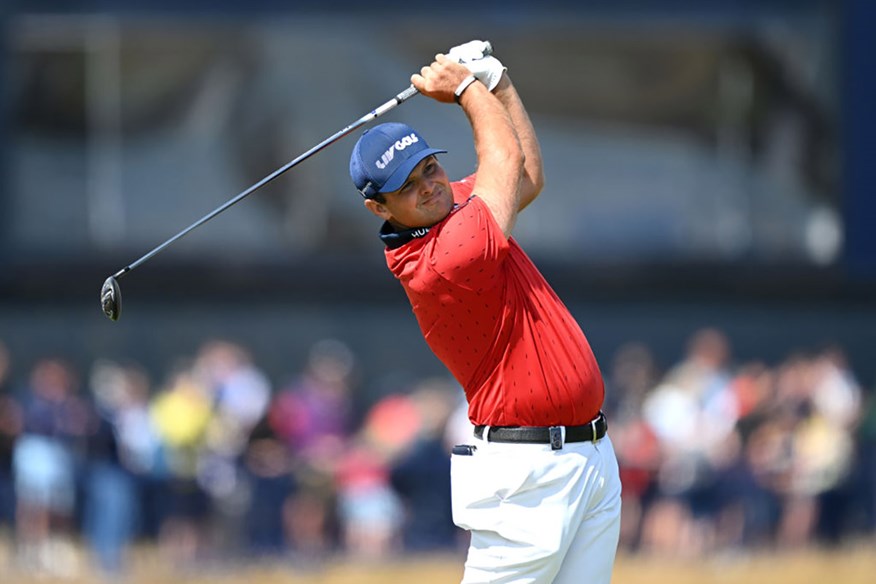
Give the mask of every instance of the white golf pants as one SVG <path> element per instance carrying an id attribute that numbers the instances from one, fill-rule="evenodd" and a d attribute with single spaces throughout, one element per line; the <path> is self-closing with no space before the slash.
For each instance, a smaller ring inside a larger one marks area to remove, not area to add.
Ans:
<path id="1" fill-rule="evenodd" d="M 608 436 L 596 442 L 566 443 L 561 450 L 552 450 L 549 444 L 497 443 L 473 438 L 471 443 L 477 447 L 472 455 L 453 454 L 451 460 L 453 519 L 458 526 L 472 533 L 462 584 L 569 584 L 574 583 L 609 584 L 618 543 L 621 506 L 621 488 L 616 457 Z"/>

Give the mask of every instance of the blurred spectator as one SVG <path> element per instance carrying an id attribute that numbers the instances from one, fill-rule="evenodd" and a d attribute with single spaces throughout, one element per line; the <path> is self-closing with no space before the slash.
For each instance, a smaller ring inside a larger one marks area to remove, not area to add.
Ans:
<path id="1" fill-rule="evenodd" d="M 265 416 L 271 395 L 271 385 L 266 375 L 255 366 L 249 353 L 241 345 L 225 341 L 209 341 L 202 346 L 194 365 L 195 374 L 207 389 L 213 401 L 214 415 L 210 422 L 210 445 L 219 450 L 227 450 L 232 453 L 240 452 L 242 443 L 246 442 L 250 431 Z"/>
<path id="2" fill-rule="evenodd" d="M 241 344 L 213 339 L 202 345 L 194 362 L 193 373 L 199 384 L 203 386 L 212 405 L 212 414 L 207 425 L 203 442 L 198 453 L 197 468 L 198 486 L 210 496 L 210 548 L 215 552 L 226 554 L 241 547 L 244 542 L 239 526 L 247 509 L 249 496 L 241 465 L 241 460 L 248 445 L 251 431 L 266 413 L 272 390 L 267 377 L 253 362 L 249 353 Z"/>
<path id="3" fill-rule="evenodd" d="M 245 517 L 242 523 L 245 539 L 246 551 L 257 556 L 282 555 L 288 551 L 291 543 L 283 519 L 283 509 L 286 502 L 295 491 L 296 487 L 291 456 L 286 446 L 275 434 L 265 418 L 251 432 L 243 457 L 243 471 L 247 479 L 249 501 Z"/>
<path id="4" fill-rule="evenodd" d="M 669 370 L 660 383 L 642 404 L 644 418 L 660 441 L 661 461 L 657 476 L 659 493 L 649 512 L 644 533 L 649 547 L 668 554 L 699 555 L 713 548 L 717 537 L 715 520 L 721 503 L 718 491 L 721 473 L 716 466 L 732 436 L 738 416 L 729 367 L 730 348 L 728 339 L 720 330 L 705 328 L 695 332 L 690 338 L 684 358 Z"/>
<path id="5" fill-rule="evenodd" d="M 731 378 L 730 365 L 730 346 L 728 338 L 722 331 L 712 328 L 705 328 L 695 332 L 688 342 L 686 354 L 682 360 L 668 371 L 663 382 L 693 396 L 707 415 L 713 413 L 713 408 L 720 408 L 727 405 L 723 399 Z M 725 427 L 734 425 L 736 411 L 732 410 L 733 417 L 723 422 Z M 722 413 L 720 409 L 715 414 Z"/>
<path id="6" fill-rule="evenodd" d="M 76 495 L 76 455 L 87 433 L 90 416 L 85 402 L 76 395 L 77 381 L 71 366 L 59 358 L 45 358 L 34 364 L 23 398 L 23 431 L 14 448 L 13 464 L 17 505 L 16 524 L 17 548 L 20 560 L 27 569 L 39 573 L 67 576 L 74 574 L 78 568 L 76 554 L 72 544 Z"/>
<path id="7" fill-rule="evenodd" d="M 837 429 L 839 435 L 837 444 L 833 444 L 830 452 L 823 459 L 823 470 L 827 477 L 825 488 L 819 495 L 819 510 L 816 531 L 820 540 L 833 544 L 840 543 L 844 533 L 855 533 L 856 510 L 853 505 L 857 500 L 855 492 L 858 470 L 856 466 L 859 461 L 856 450 L 856 441 L 862 441 L 864 435 L 858 432 L 865 414 L 863 391 L 854 373 L 850 369 L 844 352 L 841 347 L 831 346 L 818 356 L 818 377 L 813 398 L 815 409 L 823 418 L 825 423 Z M 866 514 L 866 505 L 860 509 Z"/>
<path id="8" fill-rule="evenodd" d="M 802 402 L 797 412 L 798 418 L 793 434 L 792 445 L 794 458 L 785 510 L 779 538 L 780 544 L 797 547 L 806 545 L 814 538 L 821 516 L 838 522 L 842 516 L 842 492 L 850 475 L 854 451 L 852 433 L 861 413 L 861 391 L 853 375 L 845 369 L 845 358 L 837 349 L 831 348 L 797 365 Z"/>
<path id="9" fill-rule="evenodd" d="M 5 345 L 0 340 L 0 535 L 6 527 L 12 528 L 14 523 L 15 503 L 13 475 L 13 454 L 15 442 L 22 429 L 22 415 L 20 406 L 12 393 L 11 380 L 11 361 L 9 353 Z"/>
<path id="10" fill-rule="evenodd" d="M 163 443 L 151 411 L 151 382 L 145 371 L 136 364 L 121 365 L 102 361 L 95 364 L 92 376 L 92 385 L 98 400 L 108 404 L 120 463 L 133 481 L 137 499 L 133 525 L 137 530 L 132 536 L 144 536 L 153 540 L 157 537 L 166 507 L 165 501 L 168 472 Z"/>
<path id="11" fill-rule="evenodd" d="M 382 397 L 368 412 L 362 427 L 342 458 L 337 471 L 338 509 L 344 547 L 349 553 L 374 559 L 384 557 L 397 550 L 400 544 L 398 540 L 402 517 L 401 503 L 390 483 L 390 461 L 414 440 L 421 425 L 420 413 L 411 397 L 402 393 Z"/>
<path id="12" fill-rule="evenodd" d="M 297 379 L 282 389 L 275 398 L 270 409 L 270 422 L 276 433 L 295 454 L 307 459 L 320 459 L 324 455 L 338 454 L 350 433 L 351 417 L 351 387 L 356 359 L 351 350 L 342 342 L 332 339 L 316 342 L 311 348 L 304 369 Z"/>
<path id="13" fill-rule="evenodd" d="M 160 516 L 158 539 L 165 557 L 174 562 L 192 561 L 202 549 L 205 525 L 208 512 L 208 500 L 197 481 L 198 459 L 212 415 L 212 402 L 207 388 L 200 382 L 190 367 L 182 367 L 172 374 L 169 383 L 157 393 L 151 405 L 152 422 L 162 445 L 161 451 L 166 472 L 160 477 L 156 499 L 160 506 L 155 510 Z"/>
<path id="14" fill-rule="evenodd" d="M 730 386 L 737 408 L 738 419 L 737 424 L 745 436 L 752 425 L 771 415 L 775 401 L 776 385 L 775 379 L 776 375 L 774 370 L 761 361 L 753 361 L 741 365 L 731 381 Z"/>
<path id="15" fill-rule="evenodd" d="M 772 479 L 766 486 L 773 490 L 779 501 L 780 512 L 774 536 L 778 547 L 799 547 L 811 536 L 816 515 L 815 499 L 809 475 L 802 457 L 815 427 L 807 423 L 812 419 L 813 361 L 804 354 L 796 354 L 788 358 L 779 366 L 776 379 L 777 395 L 773 414 L 766 423 L 774 429 L 775 445 L 772 450 L 768 469 Z"/>
<path id="16" fill-rule="evenodd" d="M 336 461 L 324 461 L 318 466 L 303 463 L 297 459 L 293 464 L 293 472 L 294 488 L 283 502 L 282 512 L 283 530 L 287 542 L 292 551 L 298 559 L 306 563 L 321 561 L 336 550 L 339 538 L 338 531 L 336 483 L 328 467 L 334 468 Z"/>
<path id="17" fill-rule="evenodd" d="M 128 391 L 125 370 L 105 362 L 100 361 L 95 363 L 91 373 L 90 386 L 97 414 L 89 425 L 86 444 L 86 459 L 83 470 L 83 534 L 93 550 L 99 571 L 108 576 L 118 576 L 124 569 L 126 548 L 133 538 L 138 514 L 136 484 L 132 476 L 123 466 L 120 458 L 117 431 L 118 417 Z"/>
<path id="18" fill-rule="evenodd" d="M 833 346 L 824 350 L 815 358 L 814 385 L 812 397 L 812 402 L 815 409 L 829 423 L 845 430 L 853 428 L 857 423 L 861 414 L 862 398 L 862 390 L 853 372 L 849 370 L 848 365 L 844 352 L 838 347 Z"/>
<path id="19" fill-rule="evenodd" d="M 345 454 L 352 423 L 352 408 L 351 395 L 355 371 L 355 355 L 346 344 L 335 339 L 323 339 L 311 346 L 303 371 L 291 382 L 275 395 L 268 412 L 268 423 L 275 435 L 291 453 L 297 487 L 284 504 L 283 513 L 286 534 L 293 548 L 305 557 L 320 557 L 334 548 L 336 531 L 334 478 L 336 465 Z"/>
<path id="20" fill-rule="evenodd" d="M 718 544 L 729 550 L 737 550 L 745 546 L 759 546 L 770 542 L 779 514 L 779 500 L 772 488 L 775 476 L 782 464 L 781 460 L 783 435 L 777 426 L 768 423 L 775 420 L 775 372 L 760 360 L 741 364 L 729 385 L 737 407 L 738 419 L 735 430 L 729 438 L 726 452 L 735 454 L 735 460 L 728 460 L 718 486 L 722 502 L 723 514 L 718 525 Z"/>
<path id="21" fill-rule="evenodd" d="M 149 377 L 141 367 L 135 364 L 122 365 L 99 360 L 94 365 L 91 378 L 91 383 L 95 398 L 101 410 L 113 423 L 120 461 L 127 470 L 141 478 L 158 471 L 161 464 L 161 446 L 160 437 L 150 413 L 151 387 Z"/>
<path id="22" fill-rule="evenodd" d="M 428 552 L 455 549 L 461 531 L 454 524 L 451 516 L 449 447 L 444 440 L 444 433 L 461 389 L 458 385 L 443 378 L 434 378 L 420 381 L 411 393 L 411 399 L 418 412 L 419 428 L 412 441 L 401 449 L 390 463 L 390 484 L 403 503 L 404 515 L 401 527 L 401 542 L 405 551 L 418 552 Z"/>
<path id="23" fill-rule="evenodd" d="M 744 448 L 745 465 L 749 471 L 751 479 L 750 487 L 746 493 L 746 501 L 744 525 L 744 541 L 749 546 L 765 549 L 773 544 L 777 527 L 781 516 L 781 492 L 786 481 L 786 470 L 789 465 L 789 448 L 787 424 L 777 418 L 767 417 L 760 420 L 748 433 Z"/>
<path id="24" fill-rule="evenodd" d="M 867 534 L 876 535 L 876 390 L 871 389 L 865 403 L 857 431 L 856 455 L 850 484 L 849 507 L 848 515 L 852 515 L 848 523 L 849 527 L 854 535 Z"/>
<path id="25" fill-rule="evenodd" d="M 606 376 L 606 412 L 611 422 L 611 436 L 617 455 L 623 487 L 622 498 L 623 506 L 619 547 L 630 551 L 638 549 L 641 542 L 643 519 L 647 514 L 656 494 L 656 478 L 661 459 L 659 442 L 655 433 L 642 416 L 643 401 L 650 390 L 657 385 L 658 373 L 654 357 L 649 348 L 640 343 L 629 343 L 620 347 L 614 355 L 609 372 Z"/>

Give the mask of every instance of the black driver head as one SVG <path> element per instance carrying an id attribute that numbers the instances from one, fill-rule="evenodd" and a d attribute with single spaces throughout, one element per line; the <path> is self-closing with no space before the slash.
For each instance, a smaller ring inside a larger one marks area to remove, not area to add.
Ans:
<path id="1" fill-rule="evenodd" d="M 118 320 L 121 310 L 121 292 L 117 281 L 114 276 L 110 276 L 105 281 L 101 289 L 100 296 L 101 306 L 103 311 L 108 318 L 114 321 Z"/>

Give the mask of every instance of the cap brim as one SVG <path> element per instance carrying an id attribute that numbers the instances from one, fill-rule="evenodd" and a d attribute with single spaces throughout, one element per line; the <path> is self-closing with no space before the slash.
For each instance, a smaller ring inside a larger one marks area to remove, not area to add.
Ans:
<path id="1" fill-rule="evenodd" d="M 389 193 L 400 189 L 404 184 L 410 174 L 416 166 L 424 159 L 431 155 L 448 152 L 445 150 L 432 148 L 428 148 L 417 153 L 402 164 L 387 180 L 378 192 L 381 193 Z"/>

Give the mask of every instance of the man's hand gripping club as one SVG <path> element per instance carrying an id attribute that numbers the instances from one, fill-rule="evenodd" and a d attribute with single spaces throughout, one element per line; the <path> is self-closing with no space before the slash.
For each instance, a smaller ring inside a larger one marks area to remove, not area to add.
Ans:
<path id="1" fill-rule="evenodd" d="M 462 64 L 481 82 L 492 92 L 499 83 L 503 74 L 507 69 L 499 60 L 491 55 L 492 49 L 489 41 L 473 40 L 450 49 L 447 54 L 448 58 Z"/>

